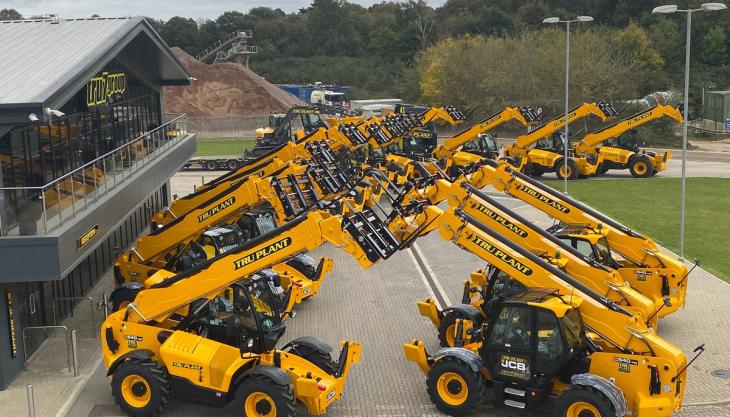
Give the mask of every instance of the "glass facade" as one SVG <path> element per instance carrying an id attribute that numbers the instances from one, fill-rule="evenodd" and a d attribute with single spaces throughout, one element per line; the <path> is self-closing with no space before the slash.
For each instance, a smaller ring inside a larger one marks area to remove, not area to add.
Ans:
<path id="1" fill-rule="evenodd" d="M 54 119 L 51 124 L 16 126 L 0 137 L 0 187 L 25 187 L 42 186 L 125 144 L 162 124 L 159 92 L 145 84 L 112 60 L 99 75 L 93 78 L 64 105 L 59 110 L 66 115 Z M 13 223 L 17 212 L 24 210 L 20 200 L 38 198 L 17 193 L 5 194 L 4 206 L 8 207 L 6 222 Z"/>

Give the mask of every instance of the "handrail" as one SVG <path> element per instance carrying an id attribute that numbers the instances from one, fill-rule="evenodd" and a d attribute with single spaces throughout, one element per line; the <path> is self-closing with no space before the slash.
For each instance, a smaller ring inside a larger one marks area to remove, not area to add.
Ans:
<path id="1" fill-rule="evenodd" d="M 173 119 L 164 123 L 156 128 L 149 131 L 118 147 L 71 171 L 42 186 L 10 187 L 0 187 L 0 190 L 12 190 L 35 189 L 43 189 L 57 182 L 61 182 L 71 176 L 110 156 L 139 141 L 144 139 L 154 133 L 186 117 L 186 113 L 184 113 L 177 116 Z"/>
<path id="2" fill-rule="evenodd" d="M 234 40 L 239 38 L 244 39 L 253 37 L 253 30 L 237 30 L 220 39 L 197 55 L 196 58 L 200 61 L 205 61 L 211 57 L 219 49 L 226 44 L 230 43 Z"/>
<path id="3" fill-rule="evenodd" d="M 45 335 L 46 331 L 50 329 L 60 329 L 64 330 L 65 337 L 66 341 L 67 353 L 67 363 L 69 371 L 73 371 L 72 364 L 72 359 L 69 353 L 70 346 L 69 345 L 68 328 L 65 326 L 55 326 L 31 326 L 23 328 L 21 333 L 22 337 L 24 360 L 23 365 L 24 369 L 27 369 L 27 364 L 28 360 L 27 356 L 26 337 L 26 331 L 31 330 L 43 330 Z"/>
<path id="4" fill-rule="evenodd" d="M 84 296 L 80 297 L 62 297 L 56 298 L 52 300 L 52 316 L 54 325 L 57 324 L 56 317 L 56 301 L 68 301 L 81 300 L 85 299 L 89 301 L 90 305 L 91 323 L 91 330 L 92 338 L 96 338 L 96 324 L 94 315 L 94 311 L 95 307 L 93 298 L 90 296 Z M 73 305 L 71 311 L 71 316 L 73 316 Z"/>
<path id="5" fill-rule="evenodd" d="M 103 154 L 42 186 L 0 187 L 0 193 L 8 193 L 16 197 L 18 218 L 23 215 L 23 225 L 26 229 L 20 235 L 43 235 L 63 225 L 66 220 L 74 217 L 131 176 L 141 167 L 145 167 L 180 139 L 187 136 L 187 114 L 180 114 L 154 128 L 141 134 L 123 145 Z M 11 235 L 0 223 L 0 231 L 4 234 Z M 18 221 L 19 229 L 22 222 Z M 0 222 L 4 220 L 0 215 Z"/>

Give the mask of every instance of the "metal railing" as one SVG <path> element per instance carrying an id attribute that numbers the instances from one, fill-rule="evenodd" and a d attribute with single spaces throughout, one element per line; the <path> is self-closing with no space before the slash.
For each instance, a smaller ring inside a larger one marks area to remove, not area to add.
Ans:
<path id="1" fill-rule="evenodd" d="M 256 136 L 255 133 L 256 129 L 269 126 L 269 116 L 201 116 L 199 117 L 188 117 L 188 126 L 190 130 L 196 132 L 197 141 L 216 140 L 255 140 Z"/>
<path id="2" fill-rule="evenodd" d="M 253 30 L 238 30 L 220 39 L 197 55 L 196 58 L 197 59 L 204 62 L 214 56 L 217 51 L 224 46 L 238 39 L 247 39 L 253 37 Z"/>
<path id="3" fill-rule="evenodd" d="M 8 224 L 7 213 L 0 213 L 0 236 L 25 235 L 44 235 L 56 229 L 75 216 L 126 180 L 188 135 L 186 114 L 176 116 L 162 125 L 145 133 L 129 142 L 87 163 L 43 186 L 29 187 L 0 187 L 0 210 L 15 210 L 16 224 Z"/>
<path id="4" fill-rule="evenodd" d="M 72 363 L 77 360 L 73 357 L 72 359 L 73 353 L 71 350 L 71 343 L 69 339 L 69 334 L 67 326 L 31 326 L 23 328 L 22 333 L 22 338 L 24 361 L 23 363 L 24 369 L 27 369 L 27 361 L 28 363 L 26 340 L 26 332 L 30 330 L 42 330 L 45 337 L 48 330 L 61 329 L 64 331 L 64 335 L 66 343 L 67 353 L 67 363 L 69 371 L 73 373 L 73 367 Z"/>
<path id="5" fill-rule="evenodd" d="M 52 312 L 53 324 L 56 325 L 57 324 L 56 311 L 56 305 L 58 301 L 65 301 L 65 302 L 81 300 L 88 300 L 90 308 L 90 319 L 91 323 L 90 325 L 92 338 L 96 338 L 97 331 L 95 318 L 94 314 L 95 306 L 93 298 L 89 296 L 83 296 L 81 297 L 64 297 L 56 298 L 52 300 Z M 71 315 L 73 318 L 74 311 L 74 307 L 72 304 L 71 309 Z"/>

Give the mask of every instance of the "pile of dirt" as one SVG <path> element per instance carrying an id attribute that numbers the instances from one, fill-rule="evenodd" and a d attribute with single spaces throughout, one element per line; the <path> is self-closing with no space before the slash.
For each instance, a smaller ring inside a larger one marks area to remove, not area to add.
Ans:
<path id="1" fill-rule="evenodd" d="M 285 113 L 292 105 L 306 104 L 297 97 L 282 90 L 244 66 L 236 63 L 224 63 L 209 65 L 199 61 L 179 48 L 173 46 L 172 50 L 175 55 L 188 69 L 195 80 L 188 86 L 164 87 L 166 113 L 186 113 L 191 116 L 267 115 L 273 113 Z"/>

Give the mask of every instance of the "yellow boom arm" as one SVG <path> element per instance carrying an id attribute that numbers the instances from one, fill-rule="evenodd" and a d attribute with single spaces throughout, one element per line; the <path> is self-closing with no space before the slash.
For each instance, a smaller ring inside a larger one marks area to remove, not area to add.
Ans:
<path id="1" fill-rule="evenodd" d="M 609 139 L 616 137 L 631 129 L 642 125 L 656 119 L 666 116 L 671 118 L 679 123 L 683 123 L 683 115 L 681 109 L 666 105 L 658 105 L 650 109 L 620 121 L 598 131 L 585 135 L 583 139 L 575 144 L 575 152 L 581 155 L 597 154 L 597 146 Z"/>

